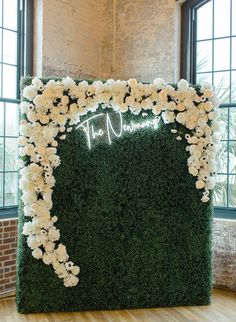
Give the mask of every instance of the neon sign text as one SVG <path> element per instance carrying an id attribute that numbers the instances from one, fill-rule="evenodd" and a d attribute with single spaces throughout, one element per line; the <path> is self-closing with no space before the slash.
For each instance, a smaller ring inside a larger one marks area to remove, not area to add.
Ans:
<path id="1" fill-rule="evenodd" d="M 85 132 L 87 140 L 88 148 L 91 149 L 93 141 L 97 140 L 102 137 L 107 139 L 108 143 L 112 145 L 112 138 L 117 137 L 117 138 L 121 137 L 123 133 L 127 132 L 132 133 L 140 129 L 148 128 L 157 129 L 161 117 L 154 117 L 154 118 L 137 122 L 131 121 L 128 123 L 124 121 L 123 117 L 121 112 L 113 113 L 113 114 L 117 115 L 116 119 L 116 123 L 114 124 L 114 117 L 112 120 L 111 114 L 107 113 L 103 113 L 97 114 L 85 120 L 77 125 L 76 129 L 80 128 Z M 100 120 L 99 127 L 97 124 Z M 115 125 L 116 124 L 116 129 Z"/>

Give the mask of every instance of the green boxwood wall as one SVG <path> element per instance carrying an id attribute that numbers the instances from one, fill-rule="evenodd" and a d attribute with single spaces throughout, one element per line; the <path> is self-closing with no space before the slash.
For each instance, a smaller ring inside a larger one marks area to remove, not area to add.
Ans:
<path id="1" fill-rule="evenodd" d="M 61 232 L 61 242 L 65 244 L 71 259 L 81 267 L 80 282 L 76 287 L 66 288 L 54 272 L 52 268 L 33 258 L 30 250 L 26 243 L 26 237 L 21 234 L 24 217 L 21 206 L 19 213 L 19 237 L 17 267 L 17 306 L 19 311 L 23 313 L 31 312 L 70 311 L 191 305 L 201 305 L 210 303 L 211 287 L 211 234 L 212 204 L 201 202 L 201 192 L 195 188 L 195 178 L 188 173 L 187 164 L 188 153 L 185 140 L 177 141 L 170 129 L 174 126 L 161 123 L 157 130 L 145 129 L 113 140 L 113 144 L 101 143 L 88 150 L 84 133 L 80 130 L 75 130 L 70 133 L 65 141 L 61 141 L 58 149 L 62 163 L 55 171 L 56 184 L 53 194 L 53 215 L 57 215 L 59 219 L 57 225 Z M 137 119 L 141 116 L 131 116 L 128 112 L 123 116 L 127 119 Z M 26 79 L 22 86 L 28 84 L 30 80 Z"/>

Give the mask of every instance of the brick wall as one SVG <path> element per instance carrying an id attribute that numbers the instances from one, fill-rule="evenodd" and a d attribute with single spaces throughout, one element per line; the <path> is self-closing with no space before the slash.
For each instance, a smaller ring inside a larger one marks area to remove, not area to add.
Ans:
<path id="1" fill-rule="evenodd" d="M 0 296 L 15 290 L 16 272 L 16 257 L 17 235 L 17 222 L 16 218 L 11 220 L 1 220 L 0 223 Z"/>
<path id="2" fill-rule="evenodd" d="M 214 279 L 213 281 L 215 286 L 224 288 L 228 288 L 236 291 L 236 220 L 223 220 L 219 219 L 214 221 L 213 230 L 213 261 Z"/>
<path id="3" fill-rule="evenodd" d="M 94 78 L 98 77 L 100 61 L 103 20 L 104 6 L 107 1 L 110 2 L 110 0 L 43 0 L 35 0 L 35 16 L 34 18 L 36 22 L 34 28 L 35 41 L 34 56 L 34 73 L 38 76 L 66 76 Z"/>
<path id="4" fill-rule="evenodd" d="M 115 78 L 126 79 L 132 77 L 142 81 L 151 81 L 158 77 L 162 77 L 168 82 L 176 82 L 179 76 L 179 47 L 180 18 L 179 20 L 180 7 L 175 0 L 112 0 L 106 4 L 106 13 L 103 19 L 105 25 L 102 40 L 100 74 L 103 78 Z"/>
<path id="5" fill-rule="evenodd" d="M 180 21 L 179 17 L 180 7 L 175 0 L 86 0 L 35 0 L 34 27 L 34 74 L 38 76 L 68 76 L 87 78 L 103 78 L 126 79 L 132 77 L 142 81 L 150 81 L 157 77 L 161 77 L 170 82 L 177 81 L 179 73 L 179 41 Z"/>

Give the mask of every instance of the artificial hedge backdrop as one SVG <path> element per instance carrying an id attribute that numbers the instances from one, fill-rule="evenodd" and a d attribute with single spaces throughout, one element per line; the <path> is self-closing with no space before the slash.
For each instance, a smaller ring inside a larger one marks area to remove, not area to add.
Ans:
<path id="1" fill-rule="evenodd" d="M 178 141 L 170 130 L 173 126 L 160 122 L 157 130 L 143 129 L 130 134 L 126 133 L 120 138 L 113 139 L 112 146 L 103 141 L 88 150 L 85 134 L 80 130 L 73 130 L 64 141 L 59 142 L 59 154 L 61 158 L 61 164 L 54 172 L 56 183 L 53 194 L 53 206 L 52 213 L 60 218 L 56 225 L 61 231 L 61 242 L 66 245 L 70 259 L 81 267 L 80 282 L 76 287 L 66 288 L 50 267 L 32 257 L 31 251 L 26 242 L 26 237 L 21 234 L 24 217 L 21 206 L 19 212 L 19 237 L 17 267 L 17 305 L 19 312 L 70 311 L 190 305 L 201 305 L 210 303 L 211 285 L 211 232 L 212 204 L 201 202 L 201 192 L 195 188 L 195 178 L 188 173 L 187 160 L 189 153 L 185 150 L 186 140 Z M 127 112 L 122 116 L 127 120 L 138 120 L 143 116 L 134 116 Z M 23 86 L 28 85 L 32 79 L 24 79 Z M 188 132 L 183 126 L 183 134 Z"/>

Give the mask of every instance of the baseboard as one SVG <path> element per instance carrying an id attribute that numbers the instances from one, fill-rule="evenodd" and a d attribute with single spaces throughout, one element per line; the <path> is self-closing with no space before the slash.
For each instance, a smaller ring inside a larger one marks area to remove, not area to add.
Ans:
<path id="1" fill-rule="evenodd" d="M 8 290 L 4 292 L 0 293 L 0 299 L 12 296 L 15 296 L 16 292 L 16 291 L 15 287 L 14 289 Z"/>

